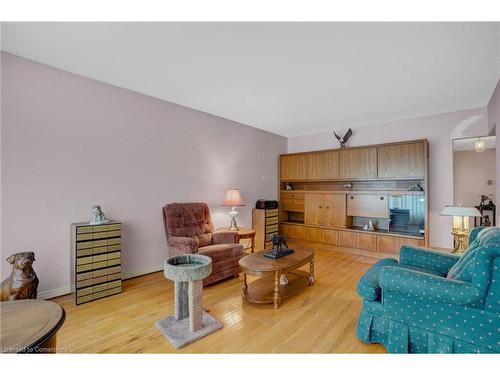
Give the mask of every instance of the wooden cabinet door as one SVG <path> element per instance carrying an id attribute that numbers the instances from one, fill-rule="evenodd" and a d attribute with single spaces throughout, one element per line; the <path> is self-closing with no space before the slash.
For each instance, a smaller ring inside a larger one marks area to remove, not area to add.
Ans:
<path id="1" fill-rule="evenodd" d="M 338 245 L 339 237 L 339 231 L 338 231 L 331 229 L 322 229 L 322 234 L 323 238 L 322 242 L 329 245 Z"/>
<path id="2" fill-rule="evenodd" d="M 321 228 L 307 227 L 306 230 L 307 241 L 318 242 L 323 242 L 322 230 Z"/>
<path id="3" fill-rule="evenodd" d="M 324 194 L 305 194 L 305 224 L 312 225 L 324 225 Z"/>
<path id="4" fill-rule="evenodd" d="M 324 225 L 331 227 L 341 227 L 345 228 L 347 225 L 346 202 L 346 194 L 324 194 L 324 208 L 325 216 Z"/>
<path id="5" fill-rule="evenodd" d="M 285 224 L 281 224 L 281 234 L 285 236 L 288 240 L 289 238 L 294 239 L 305 240 L 306 238 L 306 227 L 297 225 Z"/>
<path id="6" fill-rule="evenodd" d="M 322 152 L 308 154 L 308 160 L 307 175 L 309 180 L 318 180 L 339 179 L 339 151 L 326 151 Z"/>
<path id="7" fill-rule="evenodd" d="M 364 148 L 340 151 L 340 178 L 346 178 L 350 179 L 361 178 L 377 178 L 377 148 L 373 147 L 374 148 Z"/>
<path id="8" fill-rule="evenodd" d="M 377 235 L 368 233 L 357 233 L 357 248 L 367 250 L 376 251 L 377 249 Z"/>
<path id="9" fill-rule="evenodd" d="M 357 233 L 355 232 L 343 231 L 339 231 L 339 235 L 338 242 L 340 246 L 351 247 L 355 248 L 356 246 L 357 248 Z"/>
<path id="10" fill-rule="evenodd" d="M 307 179 L 307 154 L 293 154 L 289 155 L 282 155 L 280 158 L 280 175 L 282 180 L 298 180 Z"/>
<path id="11" fill-rule="evenodd" d="M 425 174 L 425 168 L 426 160 L 424 142 L 420 142 L 416 143 L 412 143 L 395 145 L 382 146 L 378 147 L 378 178 L 424 178 Z"/>
<path id="12" fill-rule="evenodd" d="M 424 240 L 415 238 L 415 239 L 403 237 L 391 236 L 383 235 L 379 235 L 377 241 L 377 250 L 380 252 L 398 254 L 400 253 L 400 249 L 403 245 L 418 246 L 424 246 Z"/>
<path id="13" fill-rule="evenodd" d="M 368 217 L 375 218 L 389 218 L 388 199 L 387 195 L 371 194 L 349 194 L 347 197 L 347 215 L 350 216 Z"/>
<path id="14" fill-rule="evenodd" d="M 397 237 L 389 236 L 379 235 L 377 239 L 377 249 L 379 252 L 396 254 L 399 253 L 399 240 Z"/>

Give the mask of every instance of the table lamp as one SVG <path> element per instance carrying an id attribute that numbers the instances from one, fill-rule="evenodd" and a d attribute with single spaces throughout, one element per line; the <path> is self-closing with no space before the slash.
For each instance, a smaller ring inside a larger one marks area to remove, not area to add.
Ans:
<path id="1" fill-rule="evenodd" d="M 236 210 L 236 206 L 244 206 L 245 204 L 242 199 L 240 193 L 238 189 L 228 189 L 222 206 L 230 206 L 233 208 L 228 213 L 231 218 L 231 224 L 229 229 L 235 231 L 239 229 L 236 222 L 236 218 L 238 214 Z"/>
<path id="2" fill-rule="evenodd" d="M 450 206 L 445 206 L 439 215 L 449 216 L 453 216 L 453 228 L 452 233 L 455 239 L 454 252 L 463 253 L 466 248 L 466 243 L 469 236 L 469 217 L 480 217 L 481 213 L 474 207 Z"/>

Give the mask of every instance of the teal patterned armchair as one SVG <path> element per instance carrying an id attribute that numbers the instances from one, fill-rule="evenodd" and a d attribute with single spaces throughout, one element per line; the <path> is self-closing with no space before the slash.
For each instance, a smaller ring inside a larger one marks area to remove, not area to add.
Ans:
<path id="1" fill-rule="evenodd" d="M 382 343 L 390 353 L 500 353 L 500 228 L 492 227 L 484 228 L 480 227 L 472 230 L 466 252 L 461 256 L 436 252 L 429 249 L 406 246 L 401 247 L 399 263 L 396 259 L 382 259 L 367 271 L 357 285 L 358 294 L 363 298 L 363 306 L 358 321 L 356 336 L 365 343 Z"/>

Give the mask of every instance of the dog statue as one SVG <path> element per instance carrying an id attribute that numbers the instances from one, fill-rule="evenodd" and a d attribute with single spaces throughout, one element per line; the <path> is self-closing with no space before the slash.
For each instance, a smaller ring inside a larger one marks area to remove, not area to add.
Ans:
<path id="1" fill-rule="evenodd" d="M 1 290 L 0 301 L 18 300 L 25 299 L 37 299 L 37 289 L 39 281 L 32 265 L 35 260 L 35 256 L 34 252 L 19 252 L 8 257 L 7 260 L 12 266 L 12 271 L 9 278 L 8 278 L 1 283 Z"/>

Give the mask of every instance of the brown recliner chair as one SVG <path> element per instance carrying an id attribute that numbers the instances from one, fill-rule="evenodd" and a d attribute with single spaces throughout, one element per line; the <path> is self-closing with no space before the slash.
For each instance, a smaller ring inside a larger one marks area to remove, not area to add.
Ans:
<path id="1" fill-rule="evenodd" d="M 239 259 L 244 255 L 243 246 L 237 243 L 237 233 L 229 231 L 215 232 L 211 218 L 209 209 L 207 203 L 172 203 L 163 207 L 162 211 L 167 242 L 170 251 L 170 255 L 185 254 L 192 254 L 196 253 L 210 257 L 212 260 L 212 273 L 202 281 L 204 286 L 226 278 L 237 275 L 240 270 L 238 263 Z"/>

